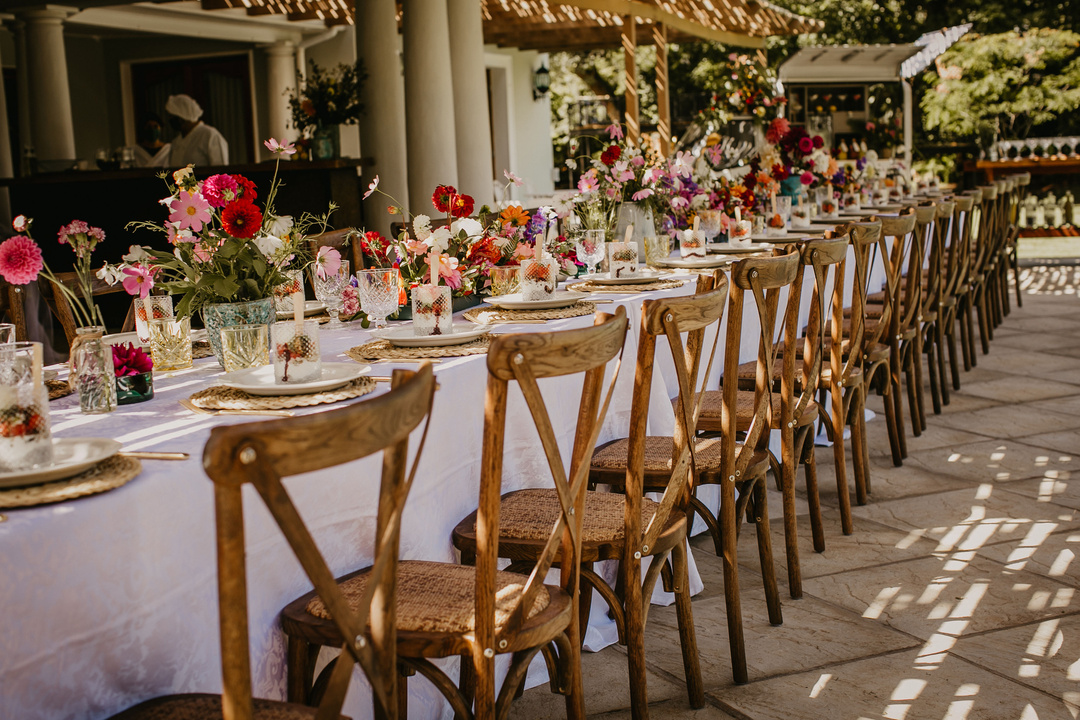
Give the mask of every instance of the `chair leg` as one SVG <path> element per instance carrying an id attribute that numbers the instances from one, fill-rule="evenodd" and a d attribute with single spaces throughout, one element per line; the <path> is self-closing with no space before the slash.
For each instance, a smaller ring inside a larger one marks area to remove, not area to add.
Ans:
<path id="1" fill-rule="evenodd" d="M 748 676 L 741 611 L 741 601 L 739 589 L 736 528 L 738 523 L 733 482 L 724 482 L 721 486 L 721 513 L 720 526 L 722 533 L 722 553 L 726 614 L 734 683 L 743 684 L 748 683 Z"/>
<path id="2" fill-rule="evenodd" d="M 754 485 L 754 502 L 753 506 L 760 563 L 769 615 L 770 623 L 775 626 L 781 625 L 783 621 L 779 594 L 774 565 L 767 500 L 767 487 L 764 478 L 760 478 Z"/>
<path id="3" fill-rule="evenodd" d="M 922 390 L 921 373 L 920 375 L 921 357 L 920 350 L 915 338 L 907 344 L 904 360 L 904 373 L 907 387 L 908 405 L 913 436 L 918 437 L 922 434 L 921 402 Z"/>
<path id="4" fill-rule="evenodd" d="M 977 310 L 982 352 L 986 356 L 989 352 L 989 343 L 992 338 L 989 317 L 989 311 L 987 299 L 987 291 L 985 285 L 979 291 L 977 299 Z"/>
<path id="5" fill-rule="evenodd" d="M 902 466 L 904 453 L 902 443 L 903 429 L 897 417 L 897 410 L 893 395 L 898 398 L 899 394 L 894 391 L 891 377 L 886 376 L 883 381 L 884 387 L 883 402 L 886 419 L 886 426 L 888 431 L 892 458 L 895 466 Z M 859 504 L 864 504 L 864 500 Z"/>
<path id="6" fill-rule="evenodd" d="M 1002 255 L 1000 263 L 1001 270 L 1000 274 L 1001 292 L 1001 297 L 1003 316 L 1008 316 L 1011 311 L 1011 303 L 1009 295 L 1009 272 L 1012 266 L 1011 258 L 1007 249 Z"/>
<path id="7" fill-rule="evenodd" d="M 927 375 L 929 381 L 932 409 L 935 415 L 940 415 L 942 410 L 942 400 L 941 383 L 939 379 L 939 368 L 938 359 L 940 355 L 940 346 L 938 345 L 935 327 L 938 323 L 926 327 L 926 341 L 923 346 L 923 350 L 926 364 Z"/>
<path id="8" fill-rule="evenodd" d="M 576 618 L 572 618 L 570 625 L 567 630 L 568 639 L 565 666 L 568 693 L 565 698 L 567 720 L 585 720 L 586 716 L 584 704 L 584 697 L 581 658 L 582 630 Z M 476 705 L 476 718 L 488 717 L 481 712 L 479 700 Z M 491 680 L 492 691 L 494 691 L 494 676 Z M 493 664 L 490 668 L 493 674 L 494 669 Z"/>
<path id="9" fill-rule="evenodd" d="M 307 705 L 309 692 L 313 682 L 314 662 L 320 648 L 301 638 L 289 635 L 287 642 L 287 702 Z"/>
<path id="10" fill-rule="evenodd" d="M 964 364 L 964 371 L 967 372 L 977 365 L 974 343 L 973 324 L 972 317 L 974 300 L 973 291 L 969 291 L 964 298 L 964 304 L 960 318 L 960 330 Z"/>
<path id="11" fill-rule="evenodd" d="M 677 617 L 689 703 L 691 707 L 697 709 L 705 706 L 704 689 L 692 610 L 688 569 L 688 551 L 684 540 L 673 548 L 671 557 L 673 573 L 676 583 L 675 593 Z"/>
<path id="12" fill-rule="evenodd" d="M 948 341 L 947 346 L 949 358 L 951 382 L 953 390 L 959 391 L 961 387 L 960 378 L 960 363 L 958 355 L 956 338 L 957 330 L 957 323 L 954 318 L 954 322 L 948 327 L 944 329 L 944 338 Z"/>
<path id="13" fill-rule="evenodd" d="M 939 312 L 938 320 L 934 324 L 934 345 L 936 349 L 937 373 L 942 406 L 948 406 L 951 400 L 946 375 L 945 342 L 944 324 L 946 311 L 943 307 Z M 935 408 L 936 415 L 940 411 Z"/>
<path id="14" fill-rule="evenodd" d="M 844 403 L 843 390 L 835 382 L 830 390 L 832 402 L 832 412 L 830 418 L 832 425 L 832 436 L 835 471 L 837 486 L 839 508 L 841 519 L 842 532 L 846 535 L 853 534 L 852 523 L 850 494 L 846 474 L 846 461 L 844 445 L 844 435 L 846 414 Z"/>
<path id="15" fill-rule="evenodd" d="M 850 426 L 852 434 L 852 452 L 856 491 L 856 500 L 859 505 L 866 505 L 870 490 L 870 478 L 869 473 L 868 450 L 866 443 L 864 393 L 862 389 L 852 389 Z M 850 535 L 853 531 L 849 517 L 849 526 L 844 534 Z M 891 407 L 886 401 L 886 408 Z"/>
<path id="16" fill-rule="evenodd" d="M 806 448 L 802 464 L 804 471 L 814 550 L 819 553 L 824 552 L 825 548 L 825 543 L 818 486 L 818 481 L 816 469 L 816 460 L 812 432 L 808 431 L 805 444 Z"/>
<path id="17" fill-rule="evenodd" d="M 796 446 L 795 431 L 790 427 L 783 427 L 781 433 L 782 439 L 781 486 L 786 557 L 789 586 L 789 592 L 792 598 L 797 599 L 802 597 L 801 569 L 799 561 L 796 511 L 795 502 Z"/>
<path id="18" fill-rule="evenodd" d="M 1014 243 L 1011 256 L 1011 262 L 1014 278 L 1016 298 L 1016 303 L 1018 308 L 1022 307 L 1022 298 L 1021 283 L 1018 260 L 1018 247 Z"/>
<path id="19" fill-rule="evenodd" d="M 631 712 L 633 720 L 648 720 L 647 677 L 644 644 L 644 603 L 650 600 L 643 598 L 640 573 L 640 562 L 633 559 L 634 565 L 625 565 L 625 557 L 619 573 L 624 594 L 624 622 L 628 663 Z M 663 556 L 652 556 L 652 563 L 664 562 Z"/>

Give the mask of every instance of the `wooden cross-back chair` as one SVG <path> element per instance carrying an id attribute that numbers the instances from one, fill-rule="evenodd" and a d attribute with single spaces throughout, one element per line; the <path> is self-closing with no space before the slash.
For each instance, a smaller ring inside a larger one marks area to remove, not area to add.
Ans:
<path id="1" fill-rule="evenodd" d="M 921 204 L 913 208 L 915 215 L 915 225 L 905 273 L 902 280 L 901 312 L 899 327 L 902 366 L 906 368 L 906 383 L 912 429 L 915 436 L 920 436 L 926 427 L 924 402 L 923 363 L 926 314 L 926 293 L 923 282 L 927 258 L 932 253 L 936 235 L 934 229 L 938 214 L 939 198 Z"/>
<path id="2" fill-rule="evenodd" d="M 1010 219 L 1010 223 L 1013 229 L 1008 240 L 1006 251 L 1009 265 L 1013 271 L 1017 306 L 1022 308 L 1022 295 L 1020 279 L 1020 270 L 1018 260 L 1018 248 L 1019 222 L 1018 218 L 1019 208 L 1023 203 L 1027 194 L 1027 189 L 1031 181 L 1031 175 L 1029 171 L 1015 175 L 1016 183 L 1016 189 L 1014 194 L 1013 213 Z"/>
<path id="3" fill-rule="evenodd" d="M 398 546 L 402 513 L 425 441 L 421 438 L 411 471 L 407 466 L 409 435 L 429 416 L 436 383 L 429 363 L 424 363 L 417 372 L 396 370 L 388 393 L 335 410 L 295 418 L 213 428 L 204 452 L 203 465 L 214 484 L 215 499 L 223 686 L 223 695 L 184 695 L 153 699 L 121 713 L 115 720 L 215 718 L 250 720 L 254 717 L 321 719 L 338 718 L 356 665 L 360 665 L 372 688 L 375 718 L 398 718 L 399 701 L 395 627 Z M 249 643 L 242 488 L 250 483 L 264 502 L 332 616 L 342 651 L 333 667 L 318 710 L 298 704 L 253 700 Z M 359 594 L 349 597 L 342 592 L 282 482 L 283 478 L 341 465 L 382 451 L 383 459 L 373 565 L 368 573 L 369 581 Z"/>
<path id="4" fill-rule="evenodd" d="M 946 311 L 945 300 L 949 289 L 946 262 L 950 235 L 953 231 L 953 220 L 955 213 L 956 201 L 951 199 L 938 199 L 932 234 L 927 240 L 929 249 L 923 281 L 922 293 L 921 328 L 923 348 L 926 358 L 934 414 L 941 414 L 942 406 L 949 403 L 948 387 L 945 377 L 944 322 Z"/>
<path id="5" fill-rule="evenodd" d="M 67 296 L 49 281 L 39 277 L 38 286 L 40 292 L 53 314 L 60 323 L 69 347 L 74 340 L 81 323 L 77 320 Z M 93 297 L 126 292 L 121 284 L 112 285 L 94 276 L 91 287 Z M 57 278 L 76 293 L 80 293 L 77 276 L 75 272 L 60 272 L 55 274 Z M 120 331 L 129 333 L 135 329 L 135 305 L 132 299 Z"/>
<path id="6" fill-rule="evenodd" d="M 398 568 L 397 652 L 400 673 L 399 693 L 404 696 L 407 677 L 419 672 L 442 693 L 458 718 L 504 718 L 535 654 L 543 650 L 550 669 L 552 688 L 566 695 L 569 716 L 583 719 L 578 616 L 579 575 L 576 562 L 563 563 L 560 585 L 543 584 L 554 557 L 579 558 L 588 455 L 597 436 L 612 392 L 602 398 L 606 364 L 621 352 L 627 325 L 623 307 L 613 316 L 598 313 L 595 327 L 558 332 L 502 335 L 492 341 L 487 358 L 488 378 L 478 511 L 467 531 L 474 539 L 472 556 L 464 552 L 465 565 L 419 561 L 401 561 Z M 514 519 L 499 511 L 507 398 L 511 381 L 521 386 L 551 469 L 554 485 L 555 509 L 548 518 L 526 518 L 542 530 L 540 561 L 529 575 L 497 570 L 500 527 Z M 289 639 L 289 697 L 312 705 L 320 700 L 327 683 L 311 671 L 321 647 L 340 645 L 342 639 L 317 593 L 310 593 L 289 604 L 282 613 L 282 626 Z M 537 386 L 537 379 L 574 374 L 585 376 L 569 473 L 564 469 L 552 425 Z M 456 685 L 431 659 L 461 656 L 461 677 Z M 495 657 L 512 653 L 509 673 L 496 697 Z M 339 578 L 337 583 L 352 596 L 365 582 L 364 570 Z"/>
<path id="7" fill-rule="evenodd" d="M 942 308 L 938 323 L 943 344 L 941 355 L 948 354 L 952 389 L 960 390 L 960 362 L 957 350 L 957 325 L 960 324 L 960 340 L 965 358 L 967 354 L 967 337 L 961 312 L 967 293 L 967 276 L 970 260 L 970 254 L 968 245 L 974 199 L 971 195 L 958 195 L 953 197 L 954 207 L 948 236 L 945 244 L 946 256 L 944 283 L 941 294 Z M 948 405 L 950 400 L 950 392 L 942 369 L 942 382 L 943 404 Z"/>
<path id="8" fill-rule="evenodd" d="M 998 215 L 998 189 L 996 184 L 980 186 L 981 198 L 972 243 L 973 258 L 970 279 L 972 302 L 978 320 L 981 348 L 984 355 L 989 353 L 989 344 L 993 337 L 993 329 L 990 314 L 989 290 L 994 251 L 994 244 Z"/>
<path id="9" fill-rule="evenodd" d="M 958 317 L 964 370 L 968 371 L 977 365 L 977 354 L 975 350 L 975 321 L 972 316 L 976 314 L 975 264 L 976 256 L 976 238 L 982 214 L 982 190 L 978 188 L 964 192 L 964 196 L 971 199 L 972 208 L 966 218 L 963 229 L 964 272 L 958 290 Z"/>
<path id="10" fill-rule="evenodd" d="M 310 255 L 314 257 L 320 247 L 330 247 L 338 250 L 341 254 L 342 258 L 350 261 L 351 272 L 354 273 L 364 269 L 363 251 L 361 244 L 362 233 L 354 228 L 342 228 L 344 229 L 331 230 L 306 238 Z"/>
<path id="11" fill-rule="evenodd" d="M 0 318 L 7 317 L 7 321 L 15 326 L 16 341 L 22 342 L 28 340 L 26 316 L 25 314 L 24 293 L 22 286 L 13 285 L 0 278 Z"/>
<path id="12" fill-rule="evenodd" d="M 1002 180 L 998 190 L 1003 189 L 1004 197 L 1000 211 L 999 238 L 996 262 L 996 284 L 995 293 L 999 299 L 998 308 L 996 312 L 998 324 L 1011 312 L 1011 305 L 1009 297 L 1009 272 L 1013 269 L 1016 273 L 1017 288 L 1019 282 L 1018 267 L 1014 268 L 1013 260 L 1017 244 L 1018 230 L 1017 224 L 1018 204 L 1020 193 L 1019 176 L 1009 175 Z"/>

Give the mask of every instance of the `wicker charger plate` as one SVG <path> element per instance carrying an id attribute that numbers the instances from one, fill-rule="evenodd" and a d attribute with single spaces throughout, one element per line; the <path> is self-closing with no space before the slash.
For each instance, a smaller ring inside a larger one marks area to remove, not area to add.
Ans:
<path id="1" fill-rule="evenodd" d="M 376 387 L 376 382 L 369 377 L 360 377 L 339 388 L 315 393 L 285 396 L 256 396 L 235 388 L 223 386 L 213 386 L 200 391 L 190 396 L 191 403 L 199 408 L 209 410 L 276 410 L 320 405 L 334 403 L 362 396 L 371 393 Z"/>
<path id="2" fill-rule="evenodd" d="M 674 289 L 683 285 L 684 280 L 657 280 L 653 282 L 638 284 L 603 284 L 586 281 L 569 285 L 567 289 L 572 291 L 585 292 L 636 293 L 661 290 Z"/>
<path id="3" fill-rule="evenodd" d="M 141 472 L 142 466 L 138 459 L 118 455 L 114 455 L 77 476 L 69 479 L 33 486 L 0 490 L 0 508 L 20 508 L 55 503 L 104 492 L 120 487 L 136 477 Z"/>
<path id="4" fill-rule="evenodd" d="M 590 315 L 597 309 L 594 303 L 586 301 L 579 301 L 573 305 L 563 308 L 543 310 L 511 310 L 492 307 L 482 307 L 469 310 L 464 313 L 465 319 L 478 324 L 505 323 L 513 323 L 518 321 L 549 320 L 562 319 Z"/>
<path id="5" fill-rule="evenodd" d="M 192 345 L 192 360 L 210 357 L 214 354 L 212 348 L 208 341 L 194 341 Z"/>
<path id="6" fill-rule="evenodd" d="M 489 337 L 485 335 L 470 342 L 457 345 L 407 348 L 394 346 L 388 340 L 376 340 L 347 350 L 345 354 L 350 358 L 361 363 L 380 360 L 409 360 L 432 359 L 486 354 L 490 343 Z"/>
<path id="7" fill-rule="evenodd" d="M 73 390 L 66 380 L 46 380 L 45 384 L 48 390 L 49 400 L 55 400 L 72 394 Z"/>

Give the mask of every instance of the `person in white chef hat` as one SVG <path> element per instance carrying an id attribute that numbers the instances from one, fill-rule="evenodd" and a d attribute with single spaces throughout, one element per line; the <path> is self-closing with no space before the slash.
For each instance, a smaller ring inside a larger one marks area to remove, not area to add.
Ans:
<path id="1" fill-rule="evenodd" d="M 171 143 L 171 154 L 169 164 L 173 166 L 185 166 L 189 164 L 200 166 L 210 166 L 227 165 L 229 161 L 228 143 L 219 131 L 200 120 L 204 110 L 193 98 L 185 94 L 170 95 L 166 102 L 165 109 L 169 116 L 169 122 L 178 133 Z"/>

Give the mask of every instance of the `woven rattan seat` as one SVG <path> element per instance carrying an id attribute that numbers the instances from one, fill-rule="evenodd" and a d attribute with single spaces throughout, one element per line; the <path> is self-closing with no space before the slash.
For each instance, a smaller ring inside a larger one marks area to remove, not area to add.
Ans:
<path id="1" fill-rule="evenodd" d="M 560 505 L 555 489 L 528 489 L 509 493 L 503 497 L 500 506 L 500 538 L 519 540 L 546 540 L 557 517 Z M 625 532 L 624 522 L 625 496 L 617 493 L 601 492 L 587 492 L 585 504 L 585 517 L 581 540 L 586 543 L 607 543 L 622 540 Z M 655 513 L 658 506 L 656 502 L 643 497 L 641 508 L 641 522 L 646 525 Z M 626 456 L 624 447 L 624 466 Z"/>
<path id="2" fill-rule="evenodd" d="M 423 561 L 404 561 L 399 563 L 397 597 L 397 626 L 400 631 L 457 633 L 472 632 L 475 624 L 475 567 Z M 528 578 L 517 573 L 497 572 L 496 577 L 496 626 L 501 627 L 506 621 Z M 358 607 L 367 586 L 369 575 L 365 572 L 353 576 L 339 583 L 342 593 L 352 609 Z M 307 613 L 322 619 L 330 619 L 330 613 L 317 595 L 306 605 Z M 551 600 L 546 586 L 538 595 L 527 617 L 532 617 L 546 608 Z M 553 514 L 543 531 L 545 539 L 555 518 Z"/>
<path id="3" fill-rule="evenodd" d="M 742 431 L 749 427 L 754 414 L 754 391 L 739 391 L 737 398 L 737 415 L 738 429 Z M 707 391 L 703 394 L 701 412 L 701 418 L 718 421 L 722 416 L 722 391 Z M 800 427 L 813 422 L 817 419 L 819 410 L 817 402 L 810 400 L 807 405 L 801 417 L 796 419 L 796 426 Z M 773 428 L 778 429 L 781 416 L 781 397 L 774 394 L 771 399 L 772 405 Z"/>
<path id="4" fill-rule="evenodd" d="M 664 436 L 650 436 L 646 438 L 645 461 L 645 472 L 650 473 L 659 473 L 670 472 L 672 468 L 673 438 Z M 592 460 L 592 467 L 607 470 L 625 469 L 628 451 L 628 440 L 624 438 L 599 448 L 594 454 Z M 696 463 L 699 472 L 719 468 L 721 461 L 721 448 L 719 439 L 712 438 L 699 441 L 696 447 Z"/>
<path id="5" fill-rule="evenodd" d="M 223 718 L 221 697 L 217 695 L 203 694 L 186 694 L 153 699 L 139 704 L 112 718 L 112 720 L 218 720 Z M 318 708 L 303 705 L 258 699 L 253 699 L 255 720 L 310 720 L 316 717 Z"/>

